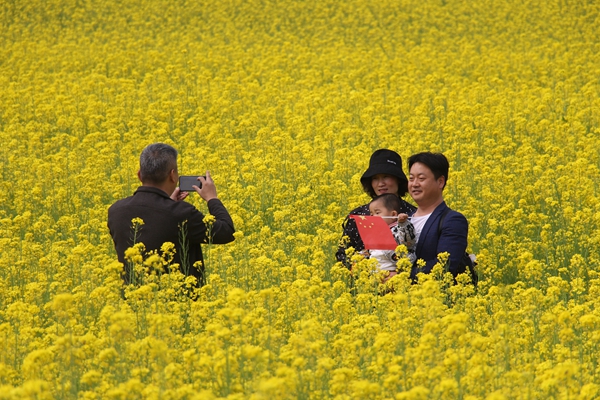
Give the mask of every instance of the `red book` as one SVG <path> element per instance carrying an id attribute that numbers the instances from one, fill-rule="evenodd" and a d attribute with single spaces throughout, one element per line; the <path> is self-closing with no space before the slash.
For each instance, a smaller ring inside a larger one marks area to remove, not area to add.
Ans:
<path id="1" fill-rule="evenodd" d="M 366 249 L 375 250 L 395 250 L 398 245 L 397 244 L 393 236 L 389 227 L 382 217 L 375 216 L 351 215 L 349 216 L 355 220 L 359 234 L 364 244 Z"/>

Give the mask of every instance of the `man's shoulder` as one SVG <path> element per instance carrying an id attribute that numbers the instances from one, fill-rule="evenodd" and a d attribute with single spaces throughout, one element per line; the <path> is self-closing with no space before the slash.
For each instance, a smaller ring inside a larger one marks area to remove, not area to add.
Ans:
<path id="1" fill-rule="evenodd" d="M 124 210 L 144 208 L 152 208 L 161 211 L 178 214 L 188 214 L 196 212 L 199 212 L 195 206 L 184 201 L 174 201 L 164 192 L 159 189 L 141 186 L 137 189 L 133 195 L 122 199 L 118 200 L 110 206 L 108 210 L 109 214 L 120 210 Z"/>
<path id="2" fill-rule="evenodd" d="M 440 207 L 439 205 L 441 218 L 442 218 L 450 220 L 465 220 L 466 222 L 466 217 L 460 212 L 449 207 L 444 203 Z"/>
<path id="3" fill-rule="evenodd" d="M 134 196 L 133 195 L 118 200 L 116 201 L 111 205 L 110 205 L 108 209 L 109 213 L 127 205 L 132 201 Z"/>
<path id="4" fill-rule="evenodd" d="M 444 231 L 453 232 L 464 232 L 468 231 L 468 221 L 466 217 L 461 213 L 455 210 L 445 206 L 440 212 L 435 220 L 435 225 L 429 233 L 434 233 L 439 234 Z"/>

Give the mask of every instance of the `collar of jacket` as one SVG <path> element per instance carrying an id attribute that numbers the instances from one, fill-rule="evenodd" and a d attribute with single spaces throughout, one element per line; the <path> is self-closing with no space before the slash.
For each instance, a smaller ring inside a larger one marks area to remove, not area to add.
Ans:
<path id="1" fill-rule="evenodd" d="M 161 189 L 151 186 L 139 186 L 134 193 L 134 195 L 138 193 L 138 192 L 151 193 L 159 195 L 163 197 L 171 199 L 170 198 L 170 196 L 165 192 Z"/>
<path id="2" fill-rule="evenodd" d="M 444 210 L 448 208 L 445 202 L 446 201 L 442 201 L 431 214 L 427 220 L 419 236 L 419 241 L 418 239 L 417 245 L 416 252 L 420 252 L 424 244 L 424 239 L 429 233 L 432 227 L 433 226 L 438 227 L 438 221 L 440 217 Z M 437 236 L 437 230 L 436 233 Z"/>

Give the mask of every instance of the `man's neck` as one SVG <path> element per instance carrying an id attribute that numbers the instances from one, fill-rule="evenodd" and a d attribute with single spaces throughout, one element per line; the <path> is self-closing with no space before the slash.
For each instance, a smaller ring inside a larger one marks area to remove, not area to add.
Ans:
<path id="1" fill-rule="evenodd" d="M 443 201 L 443 197 L 440 197 L 434 201 L 425 203 L 426 204 L 417 204 L 418 206 L 417 210 L 414 215 L 417 216 L 424 216 L 432 213 Z"/>
<path id="2" fill-rule="evenodd" d="M 167 196 L 170 196 L 171 195 L 173 191 L 171 190 L 170 192 L 170 189 L 169 185 L 161 184 L 146 183 L 142 183 L 142 186 L 156 188 L 161 190 L 167 194 Z"/>

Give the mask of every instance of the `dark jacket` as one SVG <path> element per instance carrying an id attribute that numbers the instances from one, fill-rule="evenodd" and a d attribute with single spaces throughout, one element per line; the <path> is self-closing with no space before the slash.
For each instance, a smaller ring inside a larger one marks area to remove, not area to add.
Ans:
<path id="1" fill-rule="evenodd" d="M 209 243 L 207 227 L 203 221 L 204 215 L 192 205 L 184 201 L 174 201 L 163 191 L 157 188 L 146 186 L 141 186 L 135 191 L 134 195 L 118 201 L 111 206 L 108 211 L 108 227 L 114 242 L 119 261 L 124 264 L 124 273 L 123 277 L 126 283 L 130 283 L 130 274 L 129 267 L 124 258 L 125 251 L 133 245 L 133 238 L 132 219 L 137 217 L 142 219 L 144 223 L 139 229 L 136 241 L 144 244 L 147 251 L 160 249 L 164 242 L 173 242 L 176 246 L 176 252 L 173 262 L 180 264 L 180 270 L 186 275 L 196 276 L 200 285 L 203 281 L 203 258 L 200 243 Z M 220 200 L 214 198 L 208 202 L 209 213 L 216 218 L 211 229 L 212 243 L 221 244 L 232 242 L 235 230 L 232 219 Z M 183 264 L 180 256 L 183 252 L 182 243 L 187 247 L 187 263 Z M 194 262 L 202 261 L 202 266 L 200 270 L 194 267 Z M 182 233 L 185 232 L 185 241 L 183 241 Z M 186 228 L 182 232 L 182 225 Z"/>
<path id="2" fill-rule="evenodd" d="M 354 220 L 348 216 L 353 215 L 370 215 L 369 208 L 369 204 L 365 204 L 351 211 L 342 224 L 343 229 L 342 240 L 340 241 L 340 245 L 336 253 L 336 259 L 344 264 L 348 268 L 350 268 L 350 262 L 347 260 L 345 251 L 350 247 L 354 248 L 356 252 L 364 251 L 364 245 L 357 228 Z M 401 213 L 405 213 L 412 217 L 417 208 L 402 199 L 401 200 L 402 208 Z M 344 237 L 348 237 L 348 242 L 344 243 Z"/>
<path id="3" fill-rule="evenodd" d="M 446 252 L 450 253 L 449 264 L 449 271 L 455 276 L 460 273 L 464 272 L 464 267 L 459 267 L 460 262 L 465 253 L 467 247 L 468 229 L 468 223 L 466 218 L 460 213 L 448 208 L 445 202 L 441 202 L 432 213 L 425 224 L 419 236 L 416 248 L 416 258 L 424 260 L 426 263 L 422 270 L 418 271 L 417 263 L 414 264 L 411 273 L 411 278 L 416 279 L 417 272 L 430 273 L 434 265 L 438 262 L 437 257 L 439 253 Z M 441 216 L 446 209 L 449 210 L 444 219 L 441 228 L 441 232 L 438 237 L 438 230 Z"/>

